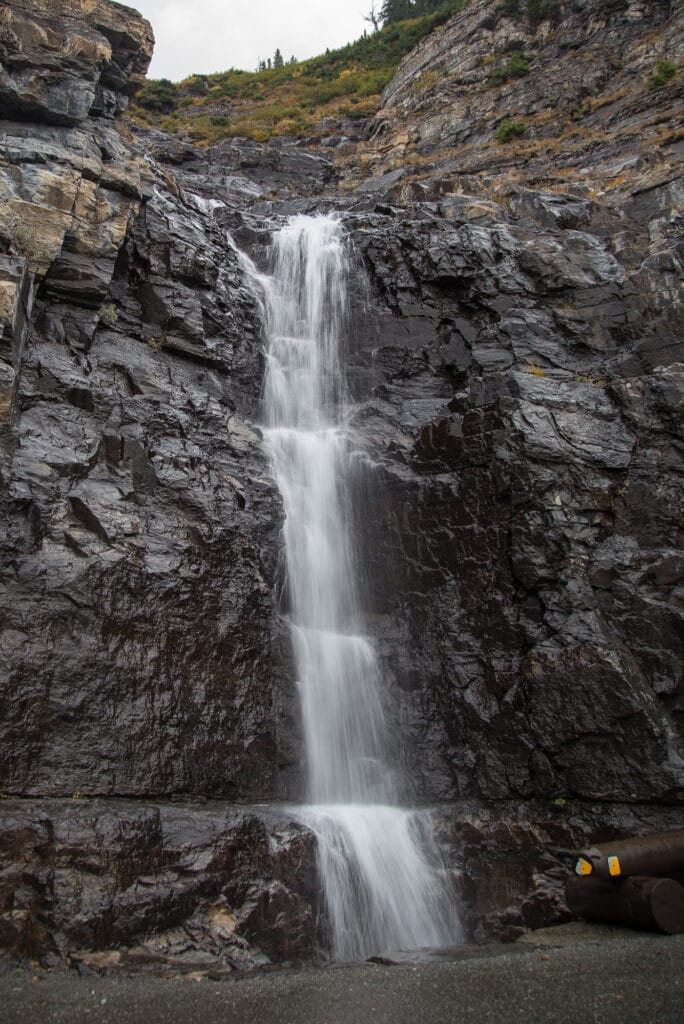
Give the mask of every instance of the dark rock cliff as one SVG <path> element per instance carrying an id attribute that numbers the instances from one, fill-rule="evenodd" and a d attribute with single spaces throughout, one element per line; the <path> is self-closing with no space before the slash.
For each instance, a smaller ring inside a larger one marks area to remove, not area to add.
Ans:
<path id="1" fill-rule="evenodd" d="M 412 693 L 407 706 L 431 736 L 416 768 L 426 794 L 440 798 L 462 795 L 654 799 L 674 796 L 683 776 L 676 743 L 681 739 L 680 677 L 682 622 L 678 600 L 680 487 L 677 451 L 683 370 L 662 340 L 675 330 L 668 272 L 626 265 L 590 227 L 550 230 L 526 214 L 483 211 L 465 198 L 420 206 L 420 219 L 378 216 L 358 241 L 389 311 L 376 313 L 376 334 L 352 357 L 355 383 L 373 376 L 373 395 L 366 394 L 358 417 L 383 468 L 385 509 L 370 510 L 371 524 L 389 520 L 368 548 L 388 659 L 399 687 Z M 435 770 L 434 754 L 441 747 L 446 774 Z"/>
<path id="2" fill-rule="evenodd" d="M 256 411 L 261 379 L 258 312 L 225 234 L 211 225 L 211 204 L 182 191 L 93 101 L 96 51 L 91 65 L 50 69 L 44 120 L 68 100 L 83 116 L 73 127 L 5 121 L 3 230 L 9 243 L 7 301 L 15 305 L 7 320 L 5 451 L 5 672 L 1 788 L 9 792 L 52 795 L 74 792 L 129 795 L 187 793 L 246 799 L 280 797 L 278 735 L 282 730 L 287 653 L 273 604 L 273 573 L 277 555 L 281 507 L 249 418 Z M 102 3 L 90 20 L 137 50 L 128 63 L 144 67 L 151 53 L 150 28 L 132 12 Z M 31 26 L 13 10 L 10 26 L 20 53 Z M 72 48 L 72 22 L 50 22 Z"/>
<path id="3" fill-rule="evenodd" d="M 261 383 L 258 311 L 228 238 L 211 220 L 211 202 L 179 187 L 114 118 L 151 56 L 151 29 L 134 11 L 104 2 L 75 5 L 28 3 L 2 7 L 3 76 L 0 80 L 3 146 L 0 162 L 1 311 L 2 513 L 1 792 L 25 797 L 187 797 L 273 800 L 295 792 L 292 772 L 300 763 L 289 651 L 273 598 L 282 511 L 253 425 Z M 172 882 L 154 869 L 155 884 L 139 890 L 135 865 L 122 874 L 111 867 L 129 832 L 144 834 L 154 817 L 156 833 L 141 845 L 173 849 L 174 811 L 116 809 L 106 811 L 34 810 L 15 827 L 12 813 L 3 842 L 3 945 L 62 950 L 62 932 L 75 947 L 101 948 L 169 927 L 220 896 L 227 877 L 242 879 L 244 899 L 265 903 L 264 946 L 284 901 L 269 897 L 273 876 L 250 872 L 225 859 L 220 873 L 210 867 L 218 853 L 198 853 L 202 868 L 177 867 Z M 93 842 L 107 865 L 86 870 L 106 879 L 97 899 L 78 881 L 80 868 L 58 853 L 62 828 L 87 862 Z M 268 824 L 240 832 L 249 857 L 277 842 Z M 218 813 L 215 826 L 195 811 L 198 831 L 234 833 L 236 812 Z M 311 947 L 303 931 L 280 955 Z M 61 927 L 64 914 L 82 922 L 76 930 Z M 200 840 L 188 838 L 185 859 Z M 201 872 L 189 889 L 183 878 Z M 311 919 L 311 898 L 301 908 Z"/>
<path id="4" fill-rule="evenodd" d="M 303 769 L 296 692 L 286 629 L 278 617 L 282 507 L 259 444 L 260 316 L 227 230 L 261 263 L 272 225 L 294 210 L 337 209 L 347 225 L 356 263 L 347 373 L 361 442 L 355 508 L 372 632 L 385 665 L 399 749 L 419 801 L 436 803 L 470 931 L 508 937 L 563 915 L 561 884 L 571 848 L 587 839 L 675 825 L 681 816 L 681 353 L 678 347 L 681 199 L 677 142 L 652 134 L 648 153 L 634 149 L 638 129 L 667 120 L 678 84 L 629 108 L 630 130 L 611 139 L 609 154 L 582 150 L 591 172 L 584 184 L 540 153 L 513 179 L 477 132 L 492 116 L 467 55 L 515 36 L 562 52 L 561 80 L 576 80 L 584 54 L 618 41 L 626 54 L 673 52 L 677 23 L 669 4 L 563 4 L 561 27 L 511 24 L 475 2 L 403 64 L 369 141 L 330 160 L 290 143 L 225 143 L 203 152 L 154 132 L 134 136 L 119 116 L 150 59 L 152 33 L 134 11 L 103 1 L 22 0 L 0 8 L 0 318 L 0 468 L 2 492 L 2 609 L 0 777 L 5 825 L 0 845 L 0 945 L 81 957 L 117 948 L 112 963 L 213 964 L 215 970 L 259 962 L 254 942 L 274 958 L 309 956 L 316 941 L 311 838 L 287 813 L 235 805 L 298 799 Z M 552 87 L 553 68 L 542 62 L 516 88 L 531 106 Z M 453 139 L 469 125 L 471 151 L 456 158 Z M 621 165 L 601 192 L 601 160 Z M 403 142 L 392 109 L 418 133 Z M 425 163 L 404 161 L 419 138 Z M 606 118 L 627 115 L 605 103 Z"/>

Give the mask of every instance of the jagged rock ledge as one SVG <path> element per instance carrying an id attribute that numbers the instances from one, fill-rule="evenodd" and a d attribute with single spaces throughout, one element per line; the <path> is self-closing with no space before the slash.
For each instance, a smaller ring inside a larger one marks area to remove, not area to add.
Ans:
<path id="1" fill-rule="evenodd" d="M 0 948 L 55 964 L 61 960 L 85 970 L 144 970 L 162 974 L 197 972 L 212 977 L 258 969 L 273 962 L 325 962 L 325 925 L 315 867 L 315 841 L 312 833 L 297 821 L 296 810 L 280 807 L 84 799 L 77 796 L 69 800 L 3 801 L 0 847 Z M 677 808 L 666 813 L 644 805 L 627 805 L 508 801 L 488 806 L 465 802 L 432 810 L 438 835 L 455 869 L 456 897 L 470 941 L 513 940 L 527 929 L 569 919 L 562 890 L 578 848 L 606 837 L 678 825 Z"/>

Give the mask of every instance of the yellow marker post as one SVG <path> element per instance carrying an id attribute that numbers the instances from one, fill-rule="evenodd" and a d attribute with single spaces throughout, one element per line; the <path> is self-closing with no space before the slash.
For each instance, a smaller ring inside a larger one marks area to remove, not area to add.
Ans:
<path id="1" fill-rule="evenodd" d="M 619 876 L 621 875 L 621 867 L 619 859 L 617 856 L 608 856 L 608 862 L 609 872 L 612 877 Z"/>
<path id="2" fill-rule="evenodd" d="M 584 876 L 590 875 L 593 871 L 593 867 L 590 861 L 582 857 L 580 857 L 577 862 L 575 868 L 576 874 Z"/>

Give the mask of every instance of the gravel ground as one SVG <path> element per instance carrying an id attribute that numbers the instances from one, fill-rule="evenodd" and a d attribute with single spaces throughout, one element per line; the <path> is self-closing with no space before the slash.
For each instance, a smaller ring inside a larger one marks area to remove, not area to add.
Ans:
<path id="1" fill-rule="evenodd" d="M 659 936 L 618 932 L 589 939 L 548 929 L 559 941 L 540 939 L 537 945 L 527 942 L 512 947 L 464 951 L 456 961 L 386 966 L 371 964 L 320 970 L 287 970 L 221 982 L 164 979 L 140 975 L 84 978 L 68 971 L 18 968 L 6 961 L 0 966 L 0 1021 L 4 1024 L 104 1024 L 111 1021 L 121 1024 L 368 1024 L 499 1024 L 679 1024 L 684 1023 L 684 936 Z"/>

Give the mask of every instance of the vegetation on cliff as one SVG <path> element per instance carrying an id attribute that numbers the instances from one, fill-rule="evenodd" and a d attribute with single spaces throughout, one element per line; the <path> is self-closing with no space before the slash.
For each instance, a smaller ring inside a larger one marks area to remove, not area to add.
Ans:
<path id="1" fill-rule="evenodd" d="M 381 12 L 379 18 L 385 22 L 384 26 L 341 48 L 301 62 L 287 63 L 253 72 L 232 69 L 221 73 L 191 76 L 177 85 L 167 80 L 151 80 L 143 87 L 131 109 L 135 122 L 157 126 L 201 144 L 238 136 L 264 141 L 274 135 L 314 137 L 326 134 L 326 119 L 362 119 L 373 115 L 379 109 L 381 93 L 394 74 L 401 60 L 425 36 L 438 29 L 454 14 L 466 6 L 468 0 L 425 0 L 419 4 L 406 5 L 408 13 L 418 12 L 416 16 L 397 21 Z"/>

